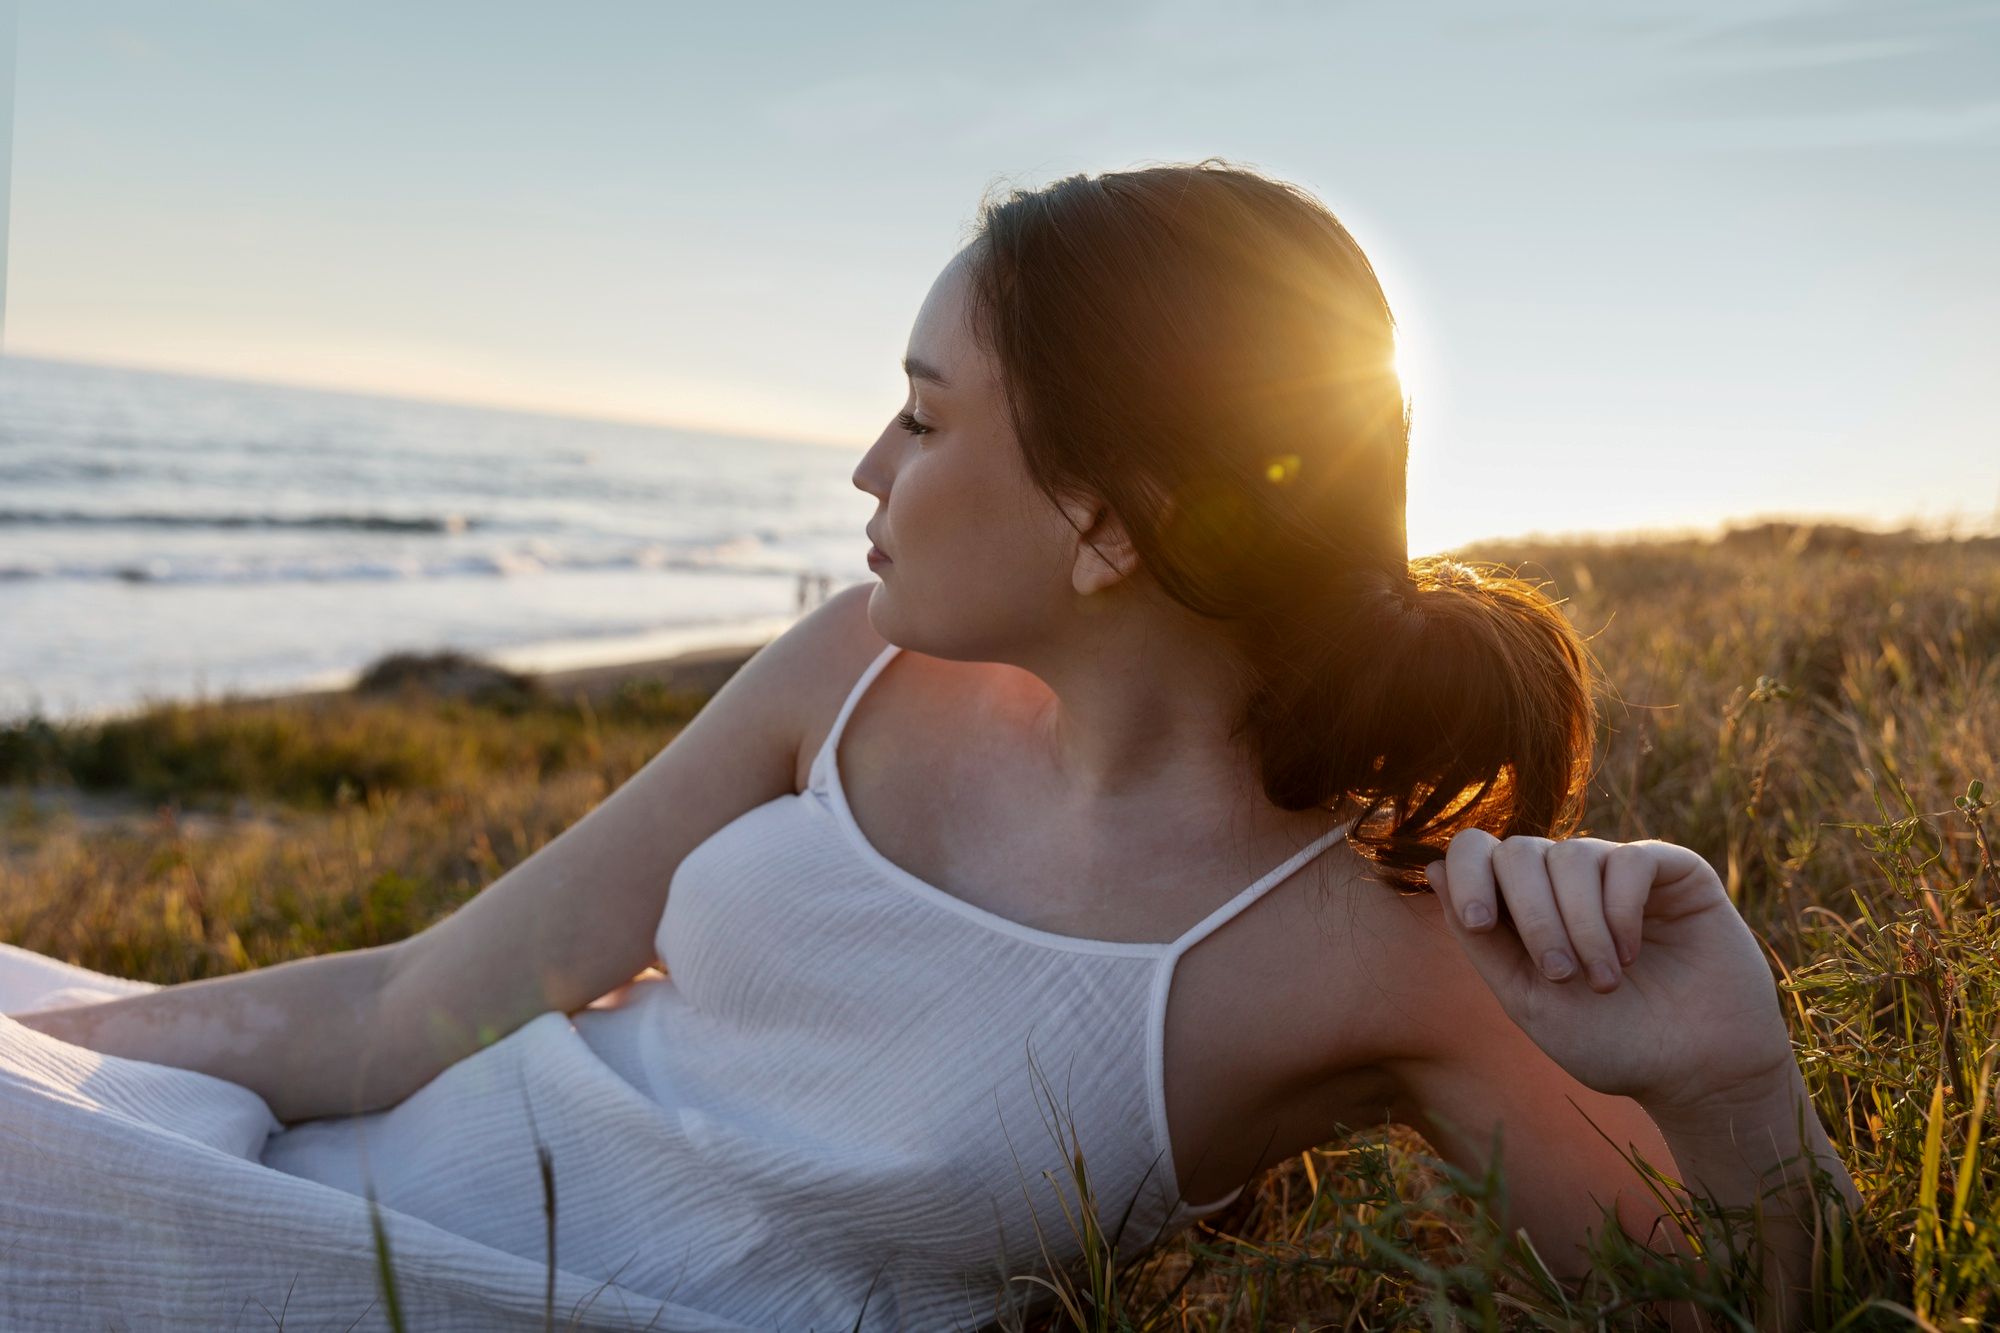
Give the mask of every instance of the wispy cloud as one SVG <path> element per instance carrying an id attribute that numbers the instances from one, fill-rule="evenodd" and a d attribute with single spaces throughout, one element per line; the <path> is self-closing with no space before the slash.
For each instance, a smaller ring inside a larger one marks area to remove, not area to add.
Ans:
<path id="1" fill-rule="evenodd" d="M 1803 148 L 1956 142 L 2000 142 L 2000 99 L 1954 106 L 1873 107 L 1846 112 L 1818 112 L 1797 115 L 1737 116 L 1707 122 L 1716 147 L 1748 149 Z"/>
<path id="2" fill-rule="evenodd" d="M 2000 6 L 1945 3 L 1878 4 L 1816 1 L 1748 17 L 1737 15 L 1688 24 L 1666 42 L 1664 76 L 1637 100 L 1662 118 L 1661 127 L 1683 145 L 1749 149 L 1981 141 L 2000 131 L 1992 72 L 2000 65 Z"/>

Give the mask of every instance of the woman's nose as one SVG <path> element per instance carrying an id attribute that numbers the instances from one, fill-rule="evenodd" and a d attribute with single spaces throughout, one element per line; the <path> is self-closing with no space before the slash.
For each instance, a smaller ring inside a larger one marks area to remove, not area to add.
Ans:
<path id="1" fill-rule="evenodd" d="M 878 479 L 879 459 L 881 454 L 882 436 L 866 451 L 851 475 L 852 484 L 858 489 L 879 499 L 886 495 L 886 486 Z"/>

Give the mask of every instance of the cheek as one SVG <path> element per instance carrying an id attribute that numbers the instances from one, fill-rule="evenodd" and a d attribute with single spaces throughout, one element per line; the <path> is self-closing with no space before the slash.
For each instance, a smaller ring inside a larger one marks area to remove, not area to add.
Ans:
<path id="1" fill-rule="evenodd" d="M 971 535 L 991 521 L 984 502 L 992 497 L 975 470 L 938 454 L 921 456 L 903 469 L 896 480 L 889 502 L 890 535 L 900 546 L 892 555 L 900 558 L 901 547 L 930 558 L 944 558 L 968 540 Z"/>
<path id="2" fill-rule="evenodd" d="M 992 476 L 970 467 L 952 468 L 940 458 L 907 468 L 892 491 L 888 511 L 888 535 L 899 544 L 890 554 L 898 563 L 908 560 L 907 573 L 924 584 L 1005 597 L 1008 591 L 1047 582 L 1051 554 L 1043 526 L 1027 517 L 1038 512 L 1032 498 L 1020 494 L 1016 478 Z"/>
<path id="3" fill-rule="evenodd" d="M 987 532 L 993 516 L 983 511 L 976 498 L 953 492 L 912 493 L 901 525 L 890 528 L 900 544 L 893 557 L 906 582 L 947 594 L 988 588 L 992 550 Z M 898 519 L 892 509 L 891 523 Z"/>

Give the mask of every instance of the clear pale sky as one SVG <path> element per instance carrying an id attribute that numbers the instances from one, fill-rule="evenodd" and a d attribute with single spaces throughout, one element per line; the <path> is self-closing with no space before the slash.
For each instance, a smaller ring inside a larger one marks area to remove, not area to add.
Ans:
<path id="1" fill-rule="evenodd" d="M 865 448 L 904 400 L 899 359 L 924 292 L 963 239 L 983 188 L 1217 154 L 1307 186 L 1333 208 L 1375 259 L 1406 334 L 1416 415 L 1409 522 L 1412 555 L 1488 535 L 1705 527 L 1734 517 L 1831 515 L 1992 528 L 2000 503 L 2000 5 L 1959 3 L 1407 3 L 716 4 L 185 0 L 20 0 L 5 334 L 11 352 L 700 426 Z"/>

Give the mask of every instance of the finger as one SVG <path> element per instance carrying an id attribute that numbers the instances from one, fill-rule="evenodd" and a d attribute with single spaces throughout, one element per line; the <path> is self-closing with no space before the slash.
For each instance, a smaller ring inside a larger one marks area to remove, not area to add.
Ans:
<path id="1" fill-rule="evenodd" d="M 1623 843 L 1614 847 L 1607 857 L 1603 874 L 1603 892 L 1605 912 L 1623 964 L 1629 968 L 1637 957 L 1642 943 L 1644 914 L 1658 868 L 1657 859 L 1644 843 Z"/>
<path id="2" fill-rule="evenodd" d="M 1448 846 L 1445 859 L 1428 864 L 1425 874 L 1439 895 L 1448 927 L 1488 985 L 1504 995 L 1514 995 L 1540 975 L 1513 931 L 1493 928 L 1498 914 L 1490 909 L 1489 925 L 1476 930 L 1465 925 L 1465 903 L 1483 894 L 1486 901 L 1498 902 L 1490 865 L 1491 850 L 1498 845 L 1498 839 L 1482 830 L 1462 830 Z"/>
<path id="3" fill-rule="evenodd" d="M 1500 894 L 1525 949 L 1543 975 L 1551 981 L 1563 982 L 1577 974 L 1577 963 L 1559 913 L 1545 862 L 1547 839 L 1519 836 L 1504 840 L 1491 858 Z"/>
<path id="4" fill-rule="evenodd" d="M 1448 905 L 1464 928 L 1473 931 L 1490 931 L 1498 922 L 1498 898 L 1491 862 L 1492 853 L 1499 845 L 1499 839 L 1482 829 L 1466 829 L 1455 835 L 1448 845 L 1444 864 L 1450 895 Z"/>
<path id="5" fill-rule="evenodd" d="M 1734 908 L 1720 877 L 1712 865 L 1692 849 L 1658 839 L 1646 839 L 1638 843 L 1651 860 L 1653 870 L 1646 914 L 1657 917 L 1679 917 L 1725 905 Z"/>
<path id="6" fill-rule="evenodd" d="M 1616 944 L 1606 919 L 1602 872 L 1607 853 L 1591 839 L 1574 838 L 1556 842 L 1548 850 L 1545 860 L 1563 925 L 1592 989 L 1601 993 L 1617 988 L 1620 973 Z"/>

